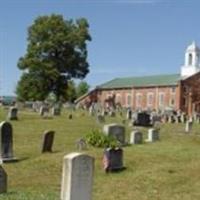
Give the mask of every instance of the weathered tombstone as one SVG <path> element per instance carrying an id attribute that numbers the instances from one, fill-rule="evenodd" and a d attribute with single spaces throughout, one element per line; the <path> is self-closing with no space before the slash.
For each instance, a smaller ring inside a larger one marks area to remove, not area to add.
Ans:
<path id="1" fill-rule="evenodd" d="M 81 138 L 76 141 L 76 145 L 77 149 L 81 151 L 82 150 L 83 150 L 87 149 L 87 145 L 86 141 L 82 138 Z"/>
<path id="2" fill-rule="evenodd" d="M 53 145 L 55 132 L 53 131 L 45 131 L 44 135 L 43 136 L 42 151 L 42 153 L 48 152 L 52 152 L 52 147 Z"/>
<path id="3" fill-rule="evenodd" d="M 125 142 L 125 127 L 121 125 L 117 124 L 106 124 L 108 125 L 104 125 L 103 130 L 104 134 L 108 136 L 114 137 L 117 140 L 122 144 L 126 143 Z"/>
<path id="4" fill-rule="evenodd" d="M 193 125 L 192 120 L 191 122 L 190 120 L 186 122 L 185 129 L 186 134 L 187 133 L 191 132 L 192 128 L 192 123 Z"/>
<path id="5" fill-rule="evenodd" d="M 2 193 L 6 193 L 7 191 L 7 175 L 5 171 L 1 165 L 0 166 L 0 195 Z"/>
<path id="6" fill-rule="evenodd" d="M 133 131 L 132 131 L 130 135 L 130 144 L 141 144 L 143 141 L 143 136 L 141 132 L 137 130 Z"/>
<path id="7" fill-rule="evenodd" d="M 104 123 L 105 121 L 105 120 L 104 116 L 103 116 L 99 114 L 97 116 L 97 122 L 100 123 Z"/>
<path id="8" fill-rule="evenodd" d="M 132 112 L 130 108 L 129 110 L 128 108 L 126 118 L 129 120 L 131 120 L 132 116 Z"/>
<path id="9" fill-rule="evenodd" d="M 124 169 L 123 162 L 123 150 L 120 148 L 108 148 L 104 150 L 103 161 L 103 167 L 106 172 L 112 171 L 116 171 Z"/>
<path id="10" fill-rule="evenodd" d="M 17 112 L 18 114 L 18 109 L 16 107 L 12 107 L 9 109 L 8 116 L 8 120 L 17 120 L 18 119 Z"/>
<path id="11" fill-rule="evenodd" d="M 70 154 L 69 154 L 64 157 L 63 168 L 62 176 L 61 193 L 61 200 L 91 200 L 92 198 L 92 190 L 93 180 L 94 162 L 94 158 L 88 155 L 80 153 L 72 153 Z"/>
<path id="12" fill-rule="evenodd" d="M 0 160 L 1 158 L 3 162 L 10 162 L 18 160 L 13 156 L 13 135 L 12 126 L 9 122 L 5 122 L 5 121 L 0 124 Z"/>
<path id="13" fill-rule="evenodd" d="M 145 141 L 149 142 L 153 142 L 159 140 L 159 132 L 156 130 L 152 128 L 153 129 L 149 129 L 148 132 L 148 139 Z"/>

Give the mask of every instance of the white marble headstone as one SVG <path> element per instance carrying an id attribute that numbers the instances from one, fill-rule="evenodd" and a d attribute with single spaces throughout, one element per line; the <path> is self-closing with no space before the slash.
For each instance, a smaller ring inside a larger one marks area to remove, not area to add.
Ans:
<path id="1" fill-rule="evenodd" d="M 92 198 L 92 190 L 93 180 L 94 162 L 94 158 L 88 155 L 80 153 L 72 153 L 70 154 L 69 154 L 64 157 L 63 168 L 62 178 L 61 195 L 61 200 L 91 200 Z"/>

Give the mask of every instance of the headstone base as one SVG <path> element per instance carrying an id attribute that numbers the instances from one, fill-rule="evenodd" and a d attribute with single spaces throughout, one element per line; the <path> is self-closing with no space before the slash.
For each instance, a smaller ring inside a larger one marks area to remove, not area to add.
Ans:
<path id="1" fill-rule="evenodd" d="M 15 157 L 11 158 L 2 158 L 0 159 L 1 161 L 0 162 L 5 163 L 17 162 L 19 159 Z"/>

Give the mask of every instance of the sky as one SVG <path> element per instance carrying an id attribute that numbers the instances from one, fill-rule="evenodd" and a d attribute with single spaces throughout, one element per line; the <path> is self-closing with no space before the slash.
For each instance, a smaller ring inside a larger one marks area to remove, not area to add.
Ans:
<path id="1" fill-rule="evenodd" d="M 184 64 L 184 53 L 188 45 L 194 41 L 200 46 L 200 0 L 0 0 L 0 95 L 14 95 L 17 83 L 22 73 L 17 67 L 17 63 L 19 58 L 25 55 L 27 44 L 27 29 L 38 16 L 54 14 L 62 14 L 65 19 L 75 19 L 83 17 L 87 19 L 90 26 L 89 31 L 92 37 L 92 41 L 88 43 L 88 61 L 90 65 L 90 72 L 85 79 L 92 88 L 111 79 L 119 77 L 141 76 L 146 75 L 161 74 L 180 73 L 180 66 Z"/>

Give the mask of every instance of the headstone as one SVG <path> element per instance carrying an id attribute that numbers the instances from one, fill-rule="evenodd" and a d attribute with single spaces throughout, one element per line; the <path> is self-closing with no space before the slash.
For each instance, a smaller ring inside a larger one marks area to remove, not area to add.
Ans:
<path id="1" fill-rule="evenodd" d="M 173 115 L 170 115 L 168 118 L 168 123 L 174 123 L 175 121 L 175 119 Z"/>
<path id="2" fill-rule="evenodd" d="M 10 162 L 18 160 L 13 156 L 13 135 L 12 126 L 9 122 L 5 122 L 5 121 L 0 124 L 0 160 L 1 158 L 3 162 Z"/>
<path id="3" fill-rule="evenodd" d="M 116 171 L 124 169 L 123 162 L 123 150 L 120 148 L 108 148 L 104 150 L 103 161 L 103 167 L 106 172 L 112 171 Z"/>
<path id="4" fill-rule="evenodd" d="M 61 195 L 61 200 L 91 200 L 92 198 L 92 190 L 93 180 L 94 162 L 94 158 L 88 155 L 79 153 L 72 153 L 70 154 L 69 154 L 64 157 L 63 168 L 62 176 Z"/>
<path id="5" fill-rule="evenodd" d="M 122 144 L 126 143 L 125 142 L 125 127 L 121 125 L 115 124 L 106 124 L 108 125 L 104 125 L 103 130 L 103 131 L 105 134 L 105 135 L 113 137 L 117 140 Z"/>
<path id="6" fill-rule="evenodd" d="M 53 145 L 55 132 L 53 131 L 45 131 L 45 132 L 43 136 L 42 152 L 43 153 L 48 152 L 52 152 L 52 147 Z"/>
<path id="7" fill-rule="evenodd" d="M 39 112 L 40 116 L 44 116 L 46 112 L 47 114 L 49 112 L 49 108 L 48 107 L 43 105 L 42 107 L 41 105 Z"/>
<path id="8" fill-rule="evenodd" d="M 111 110 L 109 112 L 109 116 L 111 117 L 115 117 L 116 115 L 115 111 Z"/>
<path id="9" fill-rule="evenodd" d="M 136 120 L 134 120 L 134 125 L 139 126 L 150 126 L 151 124 L 150 115 L 144 112 L 140 112 L 142 113 L 137 113 Z"/>
<path id="10" fill-rule="evenodd" d="M 131 120 L 132 116 L 132 112 L 131 109 L 129 109 L 127 110 L 127 114 L 126 118 L 129 120 Z"/>
<path id="11" fill-rule="evenodd" d="M 186 134 L 187 133 L 191 132 L 192 128 L 192 123 L 193 125 L 192 120 L 191 122 L 190 120 L 186 122 L 185 129 Z"/>
<path id="12" fill-rule="evenodd" d="M 61 112 L 61 109 L 58 107 L 52 107 L 52 115 L 55 116 L 59 116 Z"/>
<path id="13" fill-rule="evenodd" d="M 8 116 L 8 120 L 17 120 L 18 119 L 17 112 L 18 114 L 18 109 L 15 107 L 11 107 L 9 110 Z"/>
<path id="14" fill-rule="evenodd" d="M 77 149 L 81 151 L 82 150 L 83 150 L 87 149 L 87 145 L 86 141 L 82 138 L 81 138 L 76 141 L 76 145 Z"/>
<path id="15" fill-rule="evenodd" d="M 187 119 L 186 115 L 183 113 L 181 115 L 181 121 L 182 123 L 186 123 Z"/>
<path id="16" fill-rule="evenodd" d="M 148 139 L 145 141 L 150 142 L 154 142 L 158 140 L 159 140 L 159 132 L 157 130 L 153 129 L 149 129 L 148 132 Z"/>
<path id="17" fill-rule="evenodd" d="M 73 117 L 72 113 L 71 115 L 70 113 L 68 116 L 68 120 L 69 118 L 71 120 Z"/>
<path id="18" fill-rule="evenodd" d="M 141 132 L 137 130 L 133 131 L 132 131 L 130 135 L 130 144 L 141 144 L 143 141 L 143 136 Z"/>
<path id="19" fill-rule="evenodd" d="M 105 120 L 104 116 L 103 116 L 99 114 L 97 116 L 97 122 L 100 123 L 104 123 L 105 121 Z"/>
<path id="20" fill-rule="evenodd" d="M 89 108 L 89 114 L 90 116 L 94 116 L 95 112 L 94 107 L 92 104 Z"/>
<path id="21" fill-rule="evenodd" d="M 2 193 L 6 193 L 7 191 L 7 175 L 5 171 L 1 165 L 0 166 L 0 195 Z"/>

